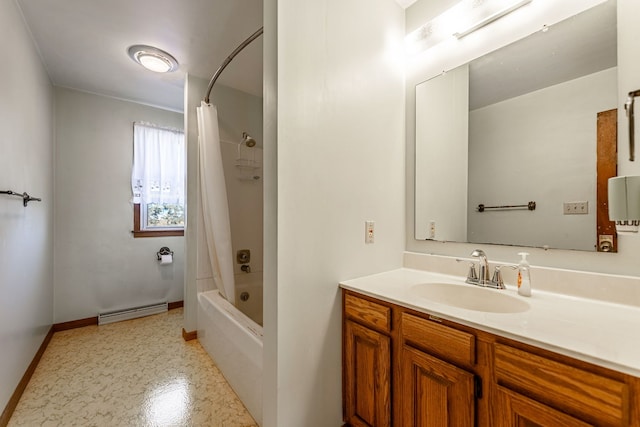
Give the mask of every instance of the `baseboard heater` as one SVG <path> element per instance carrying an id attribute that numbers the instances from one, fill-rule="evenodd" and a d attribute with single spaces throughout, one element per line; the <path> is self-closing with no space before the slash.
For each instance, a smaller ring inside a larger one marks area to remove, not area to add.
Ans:
<path id="1" fill-rule="evenodd" d="M 138 307 L 131 308 L 109 312 L 98 314 L 98 325 L 102 325 L 116 322 L 126 320 L 157 314 L 168 311 L 168 302 Z"/>

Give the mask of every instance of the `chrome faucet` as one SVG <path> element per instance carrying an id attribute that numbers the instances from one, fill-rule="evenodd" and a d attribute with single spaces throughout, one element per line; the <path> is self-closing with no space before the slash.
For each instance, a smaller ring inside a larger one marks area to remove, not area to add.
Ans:
<path id="1" fill-rule="evenodd" d="M 511 265 L 496 265 L 493 276 L 490 279 L 490 269 L 487 257 L 484 251 L 479 249 L 477 249 L 472 252 L 470 256 L 478 259 L 478 269 L 477 273 L 473 260 L 471 263 L 467 277 L 465 281 L 466 283 L 484 287 L 488 287 L 496 289 L 506 289 L 500 269 L 505 268 L 517 269 L 517 266 Z M 457 261 L 465 261 L 462 259 L 457 259 Z"/>
<path id="2" fill-rule="evenodd" d="M 472 252 L 470 256 L 478 258 L 478 273 L 476 282 L 472 284 L 483 286 L 489 285 L 491 281 L 490 277 L 488 260 L 484 251 L 479 249 L 477 249 Z"/>

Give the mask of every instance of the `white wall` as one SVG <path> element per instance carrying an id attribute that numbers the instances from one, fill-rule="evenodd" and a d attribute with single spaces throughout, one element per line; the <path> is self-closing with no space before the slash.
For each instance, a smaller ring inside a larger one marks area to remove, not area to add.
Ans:
<path id="1" fill-rule="evenodd" d="M 469 159 L 469 172 L 468 241 L 472 242 L 543 246 L 567 249 L 596 250 L 596 211 L 597 113 L 617 108 L 617 69 L 609 69 L 474 110 L 469 113 Z M 526 204 L 530 201 L 537 201 L 536 211 L 520 210 L 475 212 L 478 205 Z M 588 201 L 590 213 L 582 215 L 563 215 L 563 202 Z"/>
<path id="2" fill-rule="evenodd" d="M 595 5 L 598 1 L 568 0 L 560 2 L 552 0 L 537 0 L 511 15 L 492 24 L 490 30 L 486 28 L 466 37 L 454 49 L 446 44 L 438 46 L 410 60 L 407 67 L 406 98 L 406 131 L 407 171 L 406 180 L 407 210 L 406 249 L 412 251 L 457 256 L 467 256 L 478 244 L 466 244 L 416 241 L 413 237 L 414 171 L 413 166 L 415 129 L 414 88 L 416 84 L 446 69 L 451 69 L 527 35 L 547 24 L 552 24 Z M 640 174 L 640 162 L 628 163 L 627 124 L 622 106 L 629 91 L 640 88 L 640 58 L 637 54 L 637 42 L 640 38 L 640 29 L 633 17 L 640 16 L 640 3 L 634 0 L 618 0 L 618 106 L 619 174 Z M 640 236 L 619 236 L 617 254 L 589 253 L 582 251 L 527 249 L 531 253 L 530 262 L 535 265 L 619 274 L 640 275 L 640 265 L 637 261 L 637 255 L 640 251 Z M 484 246 L 491 260 L 516 263 L 520 249 L 516 247 L 496 245 Z M 426 22 L 431 16 L 423 15 L 420 19 Z M 437 0 L 437 3 L 445 3 L 449 0 Z M 430 2 L 434 4 L 434 0 L 419 0 Z"/>
<path id="3" fill-rule="evenodd" d="M 103 312 L 165 301 L 171 302 L 183 300 L 184 260 L 184 237 L 132 238 L 133 211 L 130 181 L 133 151 L 133 121 L 143 121 L 169 127 L 183 128 L 182 114 L 125 101 L 56 87 L 55 92 L 56 144 L 54 280 L 55 288 L 54 307 L 55 323 L 91 317 Z M 174 264 L 160 266 L 156 254 L 162 246 L 168 246 L 174 253 Z"/>
<path id="4" fill-rule="evenodd" d="M 33 196 L 42 198 L 42 202 L 31 202 L 25 209 L 19 197 L 0 195 L 0 412 L 4 409 L 11 395 L 50 328 L 53 318 L 53 240 L 53 93 L 51 85 L 14 1 L 0 1 L 0 50 L 7 60 L 0 70 L 0 190 L 26 191 Z"/>
<path id="5" fill-rule="evenodd" d="M 341 300 L 337 283 L 342 280 L 399 267 L 403 248 L 404 112 L 403 49 L 404 13 L 394 0 L 284 0 L 277 3 L 277 116 L 277 332 L 269 331 L 273 310 L 266 307 L 265 372 L 276 370 L 276 380 L 266 377 L 265 404 L 276 406 L 276 413 L 265 417 L 265 427 L 312 426 L 338 426 L 342 424 L 341 375 Z M 364 243 L 364 220 L 375 220 L 376 242 L 370 246 Z M 276 342 L 277 362 L 273 360 L 273 338 Z"/>
<path id="6" fill-rule="evenodd" d="M 262 133 L 263 126 L 262 99 L 257 97 L 216 83 L 210 97 L 211 103 L 217 106 L 221 144 L 230 215 L 233 252 L 240 249 L 251 249 L 250 265 L 253 272 L 263 272 L 263 201 L 262 197 L 264 174 L 261 168 L 254 172 L 261 177 L 257 180 L 244 180 L 242 171 L 235 167 L 238 154 L 238 145 L 242 140 L 242 133 L 246 132 L 256 139 L 257 145 L 250 149 L 243 146 L 239 155 L 247 157 L 253 156 L 262 165 L 263 140 Z M 209 277 L 210 269 L 203 251 L 198 252 L 197 245 L 198 224 L 197 217 L 199 194 L 199 174 L 198 139 L 196 110 L 204 96 L 209 81 L 192 76 L 187 76 L 185 88 L 185 119 L 187 143 L 187 225 L 186 239 L 187 265 L 185 275 L 185 330 L 190 331 L 196 330 L 196 290 L 216 288 L 211 279 L 202 279 L 197 281 L 196 277 Z M 234 264 L 234 273 L 241 274 L 240 264 Z"/>

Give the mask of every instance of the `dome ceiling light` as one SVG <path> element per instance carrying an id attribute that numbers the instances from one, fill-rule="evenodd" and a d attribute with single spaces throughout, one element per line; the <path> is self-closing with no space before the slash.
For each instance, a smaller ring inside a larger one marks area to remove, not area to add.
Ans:
<path id="1" fill-rule="evenodd" d="M 134 45 L 128 48 L 128 53 L 132 60 L 151 71 L 161 73 L 174 72 L 178 67 L 178 62 L 172 55 L 160 49 L 146 45 Z"/>

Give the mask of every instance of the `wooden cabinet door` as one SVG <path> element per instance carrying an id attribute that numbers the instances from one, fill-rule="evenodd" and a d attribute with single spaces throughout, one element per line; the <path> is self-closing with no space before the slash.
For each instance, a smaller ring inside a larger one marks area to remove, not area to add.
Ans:
<path id="1" fill-rule="evenodd" d="M 470 427 L 475 425 L 475 414 L 474 375 L 434 357 L 404 345 L 402 359 L 402 414 L 403 426 L 422 427 Z"/>
<path id="2" fill-rule="evenodd" d="M 498 385 L 499 399 L 499 404 L 495 407 L 498 426 L 505 427 L 588 427 L 593 425 L 584 422 L 558 411 L 532 399 L 526 397 Z"/>
<path id="3" fill-rule="evenodd" d="M 346 424 L 355 427 L 389 427 L 391 423 L 391 412 L 390 397 L 391 385 L 390 338 L 384 335 L 349 320 L 345 320 L 345 327 L 344 370 L 345 418 Z"/>

